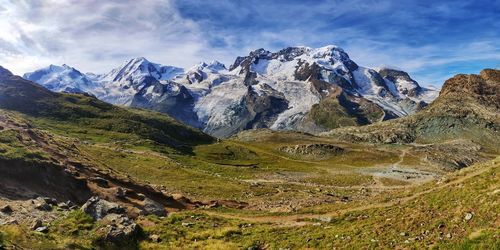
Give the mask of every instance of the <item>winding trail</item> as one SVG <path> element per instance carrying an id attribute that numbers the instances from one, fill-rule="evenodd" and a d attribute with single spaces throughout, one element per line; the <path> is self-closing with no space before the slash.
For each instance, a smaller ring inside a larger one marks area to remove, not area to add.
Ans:
<path id="1" fill-rule="evenodd" d="M 351 212 L 363 211 L 373 209 L 390 207 L 396 205 L 401 205 L 409 202 L 419 197 L 437 190 L 461 183 L 469 179 L 482 174 L 493 168 L 498 167 L 498 163 L 489 165 L 467 173 L 463 176 L 459 176 L 455 179 L 444 184 L 433 187 L 423 191 L 418 192 L 410 196 L 399 198 L 386 202 L 377 203 L 366 205 L 365 204 L 355 207 L 337 210 L 321 214 L 315 214 L 311 213 L 276 216 L 251 216 L 230 214 L 226 214 L 218 212 L 208 211 L 202 211 L 213 216 L 217 216 L 230 219 L 237 219 L 257 223 L 271 223 L 282 227 L 301 226 L 313 224 L 313 222 L 303 220 L 308 220 L 315 219 L 320 220 L 324 218 L 338 217 Z"/>

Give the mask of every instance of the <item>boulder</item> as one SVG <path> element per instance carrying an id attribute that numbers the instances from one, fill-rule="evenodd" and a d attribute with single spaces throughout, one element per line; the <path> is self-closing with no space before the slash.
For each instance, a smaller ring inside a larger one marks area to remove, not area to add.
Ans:
<path id="1" fill-rule="evenodd" d="M 144 200 L 143 213 L 147 215 L 152 214 L 159 216 L 164 216 L 167 214 L 163 205 L 155 201 L 148 198 L 145 198 Z"/>
<path id="2" fill-rule="evenodd" d="M 103 219 L 106 215 L 111 214 L 123 214 L 126 212 L 125 208 L 124 208 L 117 204 L 101 199 L 98 197 L 91 197 L 81 208 L 82 211 L 89 215 L 95 220 L 99 220 Z"/>
<path id="3" fill-rule="evenodd" d="M 56 206 L 57 204 L 57 200 L 53 198 L 45 197 L 40 197 L 37 199 L 41 199 L 45 201 L 45 203 L 46 203 L 50 205 Z"/>
<path id="4" fill-rule="evenodd" d="M 35 208 L 42 211 L 48 211 L 52 210 L 52 208 L 50 204 L 49 204 L 45 198 L 41 197 L 39 197 L 33 201 L 34 205 Z"/>
<path id="5" fill-rule="evenodd" d="M 121 214 L 108 214 L 102 219 L 102 223 L 107 226 L 102 230 L 106 230 L 104 240 L 108 242 L 120 243 L 134 238 L 140 234 L 141 230 L 140 226 L 133 221 L 125 215 Z"/>
<path id="6" fill-rule="evenodd" d="M 30 227 L 31 230 L 36 230 L 36 229 L 41 227 L 43 226 L 43 222 L 39 219 L 35 219 L 32 223 Z"/>

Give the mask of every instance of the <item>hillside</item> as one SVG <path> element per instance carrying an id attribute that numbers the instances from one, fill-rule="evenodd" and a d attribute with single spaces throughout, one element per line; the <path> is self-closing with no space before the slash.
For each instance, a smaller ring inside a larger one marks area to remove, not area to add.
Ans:
<path id="1" fill-rule="evenodd" d="M 394 140 L 375 140 L 377 131 L 365 137 L 337 133 L 365 127 L 336 130 L 334 136 L 324 137 L 301 132 L 264 129 L 243 131 L 225 140 L 215 140 L 160 113 L 114 106 L 84 94 L 53 93 L 0 67 L 0 171 L 0 246 L 45 249 L 93 249 L 98 248 L 125 249 L 206 248 L 224 249 L 247 248 L 259 249 L 348 247 L 353 248 L 371 248 L 391 245 L 397 248 L 445 247 L 498 245 L 498 222 L 496 216 L 497 183 L 498 159 L 487 161 L 498 156 L 497 146 L 486 137 L 474 138 L 473 134 L 495 136 L 493 132 L 479 128 L 485 124 L 496 124 L 496 71 L 486 71 L 472 81 L 462 77 L 447 82 L 439 99 L 422 111 L 407 117 L 366 126 L 366 129 L 385 128 L 387 133 L 395 133 Z M 444 128 L 435 142 L 425 141 L 431 136 L 419 131 L 413 140 L 398 140 L 401 129 L 414 126 L 408 122 L 423 114 L 430 121 L 461 122 L 464 116 L 471 122 Z M 384 124 L 399 124 L 406 120 L 405 125 L 392 130 Z M 340 91 L 336 100 L 348 101 Z M 466 166 L 473 166 L 453 173 L 449 172 Z M 462 106 L 449 104 L 460 101 Z M 437 215 L 429 219 L 428 213 Z"/>
<path id="2" fill-rule="evenodd" d="M 333 130 L 324 134 L 326 135 L 354 142 L 391 143 L 417 143 L 421 144 L 444 143 L 450 143 L 461 148 L 453 154 L 460 156 L 471 156 L 471 151 L 480 151 L 496 155 L 500 149 L 498 142 L 500 138 L 500 111 L 499 107 L 500 101 L 500 70 L 485 69 L 478 75 L 467 75 L 461 74 L 449 79 L 445 82 L 438 98 L 423 110 L 413 115 L 394 120 L 356 128 L 342 128 Z"/>
<path id="3" fill-rule="evenodd" d="M 148 140 L 175 148 L 211 142 L 212 138 L 195 129 L 186 126 L 165 115 L 147 111 L 121 108 L 101 101 L 92 96 L 79 94 L 62 94 L 52 92 L 34 83 L 13 75 L 6 69 L 0 67 L 0 109 L 15 111 L 40 119 L 44 125 L 53 129 L 63 130 L 67 133 L 85 134 L 99 134 L 98 130 L 116 132 L 116 136 L 124 135 L 137 137 L 137 139 Z M 87 130 L 96 130 L 91 132 Z"/>

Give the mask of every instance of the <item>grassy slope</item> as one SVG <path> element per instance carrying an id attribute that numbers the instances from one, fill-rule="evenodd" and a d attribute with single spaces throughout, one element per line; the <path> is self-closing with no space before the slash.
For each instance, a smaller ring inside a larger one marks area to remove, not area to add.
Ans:
<path id="1" fill-rule="evenodd" d="M 0 81 L 0 108 L 13 111 L 17 111 L 30 117 L 36 126 L 59 133 L 63 133 L 86 139 L 112 141 L 128 140 L 139 141 L 146 144 L 154 143 L 177 148 L 211 142 L 212 138 L 194 129 L 188 127 L 167 116 L 154 112 L 117 107 L 103 102 L 89 96 L 53 93 L 31 82 L 16 76 L 1 76 Z"/>
<path id="2" fill-rule="evenodd" d="M 159 243 L 148 241 L 146 236 L 139 242 L 139 247 L 146 249 L 193 248 L 214 249 L 226 249 L 245 248 L 256 246 L 270 249 L 287 248 L 347 248 L 351 249 L 370 248 L 425 248 L 431 246 L 435 249 L 494 249 L 500 247 L 499 229 L 500 223 L 497 212 L 499 208 L 499 195 L 500 157 L 492 161 L 474 166 L 448 175 L 445 181 L 412 188 L 398 198 L 399 202 L 382 202 L 360 207 L 349 207 L 329 215 L 330 221 L 315 219 L 325 217 L 320 215 L 304 217 L 302 226 L 287 226 L 286 222 L 296 222 L 287 215 L 267 217 L 263 221 L 242 215 L 225 218 L 224 216 L 208 215 L 202 211 L 182 212 L 163 218 L 151 216 L 140 219 L 146 235 L 156 234 L 163 240 Z M 76 212 L 61 218 L 51 225 L 49 234 L 24 233 L 25 228 L 18 226 L 0 226 L 0 238 L 7 246 L 13 242 L 22 246 L 35 246 L 40 249 L 57 249 L 71 246 L 89 250 L 100 228 L 99 224 L 92 224 L 86 216 Z M 474 216 L 468 221 L 464 219 L 467 212 Z"/>

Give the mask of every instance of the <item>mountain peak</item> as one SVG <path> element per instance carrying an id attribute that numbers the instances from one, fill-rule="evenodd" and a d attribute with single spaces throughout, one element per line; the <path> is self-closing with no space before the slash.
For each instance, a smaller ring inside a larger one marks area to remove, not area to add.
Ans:
<path id="1" fill-rule="evenodd" d="M 10 72 L 10 71 L 6 69 L 1 66 L 0 67 L 0 77 L 6 77 L 14 75 Z"/>
<path id="2" fill-rule="evenodd" d="M 127 61 L 130 62 L 150 62 L 149 60 L 144 57 L 140 56 L 142 57 L 136 57 L 129 60 Z"/>
<path id="3" fill-rule="evenodd" d="M 226 68 L 224 64 L 218 61 L 214 60 L 210 61 L 212 62 L 201 62 L 192 67 L 189 71 L 198 70 L 204 71 L 202 70 L 206 69 L 210 70 L 208 71 L 217 72 L 222 70 L 226 70 Z"/>
<path id="4" fill-rule="evenodd" d="M 471 97 L 478 100 L 482 103 L 488 105 L 496 106 L 497 109 L 500 108 L 500 70 L 490 69 L 483 69 L 479 75 L 473 74 L 459 74 L 445 81 L 439 95 L 439 99 L 450 97 L 457 97 L 461 99 Z"/>

